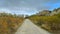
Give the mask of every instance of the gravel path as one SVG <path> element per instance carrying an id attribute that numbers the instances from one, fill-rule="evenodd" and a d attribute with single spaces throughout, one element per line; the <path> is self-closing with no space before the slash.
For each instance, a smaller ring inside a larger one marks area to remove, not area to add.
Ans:
<path id="1" fill-rule="evenodd" d="M 28 19 L 26 19 L 22 25 L 22 26 L 18 28 L 17 32 L 14 34 L 50 34 L 50 33 L 41 28 L 38 27 L 34 24 Z"/>

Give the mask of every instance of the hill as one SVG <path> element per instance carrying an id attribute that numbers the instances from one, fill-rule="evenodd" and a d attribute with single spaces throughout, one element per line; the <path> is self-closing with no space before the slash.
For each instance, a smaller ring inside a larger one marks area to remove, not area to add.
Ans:
<path id="1" fill-rule="evenodd" d="M 50 12 L 46 11 L 44 11 L 41 13 L 40 11 L 39 15 L 37 14 L 29 16 L 29 19 L 33 22 L 35 22 L 33 23 L 40 27 L 42 27 L 42 28 L 47 30 L 48 31 L 53 33 L 57 33 L 58 34 L 57 32 L 60 32 L 60 9 L 58 8 L 56 9 L 54 9 L 54 10 Z M 48 14 L 48 15 L 47 16 L 47 14 Z"/>

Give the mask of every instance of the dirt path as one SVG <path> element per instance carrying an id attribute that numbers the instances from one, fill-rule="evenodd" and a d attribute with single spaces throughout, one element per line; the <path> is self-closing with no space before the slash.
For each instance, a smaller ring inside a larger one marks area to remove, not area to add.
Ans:
<path id="1" fill-rule="evenodd" d="M 49 34 L 49 32 L 48 32 L 43 29 L 38 27 L 34 24 L 28 19 L 26 19 L 22 25 L 20 28 L 19 26 L 19 28 L 15 34 Z"/>

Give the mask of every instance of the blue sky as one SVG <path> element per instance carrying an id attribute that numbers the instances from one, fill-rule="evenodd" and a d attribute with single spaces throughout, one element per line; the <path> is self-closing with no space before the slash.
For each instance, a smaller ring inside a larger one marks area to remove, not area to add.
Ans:
<path id="1" fill-rule="evenodd" d="M 60 7 L 60 0 L 0 0 L 0 12 L 4 12 L 4 11 L 8 13 L 12 13 L 15 14 L 13 13 L 20 14 L 24 14 L 27 15 L 25 14 L 29 15 L 34 14 L 39 11 L 42 10 L 52 10 L 56 8 Z"/>

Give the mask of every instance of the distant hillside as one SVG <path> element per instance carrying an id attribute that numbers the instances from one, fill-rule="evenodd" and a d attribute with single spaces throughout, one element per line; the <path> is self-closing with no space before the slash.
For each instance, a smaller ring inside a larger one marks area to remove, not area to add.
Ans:
<path id="1" fill-rule="evenodd" d="M 59 13 L 60 13 L 60 8 L 56 8 L 58 9 L 54 9 L 50 15 L 53 16 L 51 15 L 55 15 Z"/>
<path id="2" fill-rule="evenodd" d="M 60 13 L 60 8 L 56 8 L 58 9 L 54 9 L 53 11 L 45 10 L 40 11 L 37 13 L 36 14 L 36 15 L 45 16 L 52 16 L 57 14 Z"/>
<path id="3" fill-rule="evenodd" d="M 46 10 L 42 10 L 44 11 L 39 11 L 41 12 L 37 13 L 37 15 L 44 16 L 49 16 L 51 12 L 52 11 Z"/>

